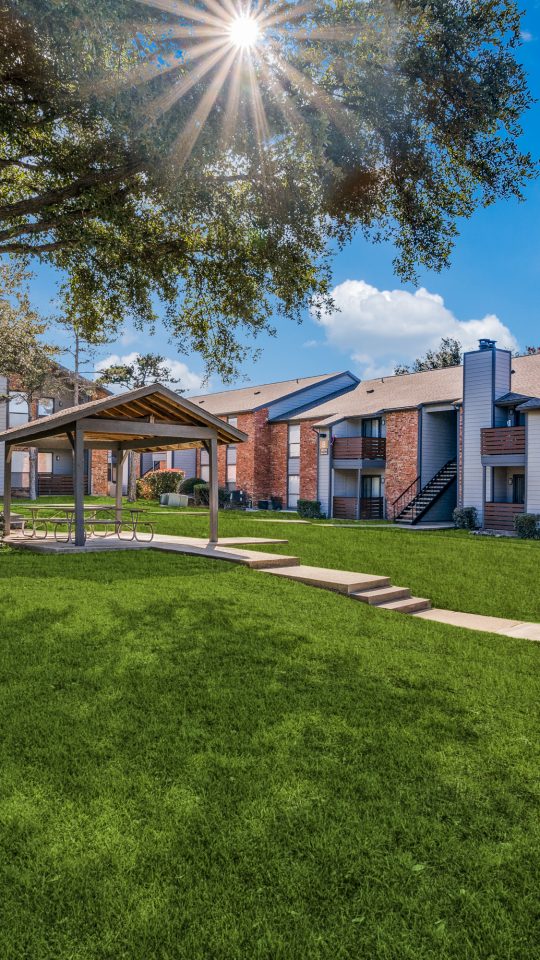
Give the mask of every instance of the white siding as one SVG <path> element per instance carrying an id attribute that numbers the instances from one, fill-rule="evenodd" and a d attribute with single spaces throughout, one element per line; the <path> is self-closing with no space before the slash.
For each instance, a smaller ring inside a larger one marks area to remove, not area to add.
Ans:
<path id="1" fill-rule="evenodd" d="M 4 470 L 5 448 L 5 444 L 0 441 L 0 495 L 3 496 L 4 488 Z M 7 406 L 6 402 L 0 402 L 0 432 L 5 430 L 7 427 Z M 0 377 L 0 395 L 7 395 L 7 381 L 5 377 Z"/>
<path id="2" fill-rule="evenodd" d="M 532 411 L 527 414 L 527 449 L 526 472 L 526 512 L 536 513 L 540 513 L 540 411 Z"/>

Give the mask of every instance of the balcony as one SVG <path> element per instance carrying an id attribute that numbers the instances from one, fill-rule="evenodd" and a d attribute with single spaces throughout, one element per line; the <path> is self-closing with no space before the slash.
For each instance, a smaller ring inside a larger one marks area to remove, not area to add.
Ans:
<path id="1" fill-rule="evenodd" d="M 520 455 L 525 455 L 525 427 L 506 427 L 504 428 L 485 428 L 481 430 L 481 452 L 482 456 Z"/>
<path id="2" fill-rule="evenodd" d="M 384 519 L 384 503 L 383 498 L 361 498 L 360 503 L 360 518 L 358 515 L 358 499 L 353 497 L 333 497 L 333 519 L 355 520 L 359 519 L 366 520 Z"/>
<path id="3" fill-rule="evenodd" d="M 485 504 L 484 517 L 484 528 L 487 529 L 514 532 L 514 516 L 524 513 L 525 509 L 524 504 L 489 502 Z"/>
<path id="4" fill-rule="evenodd" d="M 378 460 L 386 460 L 386 438 L 364 437 L 360 437 L 340 438 L 335 438 L 333 442 L 332 453 L 335 460 L 359 459 Z"/>

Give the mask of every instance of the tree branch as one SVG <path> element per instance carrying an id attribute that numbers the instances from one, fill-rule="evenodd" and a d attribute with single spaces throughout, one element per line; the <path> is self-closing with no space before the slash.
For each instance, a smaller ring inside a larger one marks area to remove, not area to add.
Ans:
<path id="1" fill-rule="evenodd" d="M 107 170 L 95 171 L 64 187 L 56 190 L 51 190 L 37 197 L 6 205 L 0 207 L 0 220 L 5 220 L 9 218 L 34 214 L 49 206 L 61 203 L 68 199 L 72 199 L 82 194 L 88 189 L 100 184 L 111 184 L 129 178 L 142 171 L 144 167 L 143 161 L 131 161 L 120 167 Z"/>
<path id="2" fill-rule="evenodd" d="M 34 223 L 27 223 L 17 227 L 12 227 L 0 232 L 0 242 L 10 239 L 29 234 L 34 235 L 50 231 L 65 224 L 85 217 L 93 212 L 90 208 L 73 211 L 68 211 L 60 217 L 49 220 L 40 220 Z M 1 246 L 0 250 L 5 249 Z"/>

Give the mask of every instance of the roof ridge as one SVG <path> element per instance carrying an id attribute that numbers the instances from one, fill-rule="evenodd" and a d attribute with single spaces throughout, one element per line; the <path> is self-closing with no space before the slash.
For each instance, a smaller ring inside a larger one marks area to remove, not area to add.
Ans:
<path id="1" fill-rule="evenodd" d="M 271 381 L 264 383 L 247 383 L 243 386 L 232 387 L 203 394 L 196 395 L 190 398 L 195 401 L 203 397 L 212 397 L 222 393 L 231 393 L 243 390 L 247 390 L 252 386 L 254 389 L 289 383 L 298 383 L 303 380 L 309 380 L 330 378 L 346 372 L 345 370 L 320 374 L 316 374 L 308 376 L 284 379 L 286 380 Z"/>

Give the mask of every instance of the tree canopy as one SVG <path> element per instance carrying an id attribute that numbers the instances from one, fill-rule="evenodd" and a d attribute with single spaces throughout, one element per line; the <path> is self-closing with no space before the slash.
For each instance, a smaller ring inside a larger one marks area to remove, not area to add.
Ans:
<path id="1" fill-rule="evenodd" d="M 399 375 L 411 373 L 416 373 L 456 366 L 461 365 L 463 354 L 463 346 L 458 340 L 451 338 L 442 338 L 439 347 L 433 350 L 428 350 L 424 356 L 416 359 L 411 365 L 400 364 L 395 367 L 394 374 Z"/>
<path id="2" fill-rule="evenodd" d="M 91 334 L 108 322 L 118 326 L 129 317 L 142 327 L 154 324 L 160 302 L 165 322 L 181 350 L 200 352 L 209 368 L 227 379 L 234 375 L 258 333 L 270 329 L 273 313 L 299 320 L 305 307 L 329 305 L 329 251 L 360 229 L 375 241 L 389 237 L 397 246 L 396 271 L 411 280 L 418 265 L 439 269 L 448 264 L 459 219 L 501 197 L 519 196 L 535 169 L 530 157 L 519 150 L 520 117 L 531 102 L 524 73 L 516 57 L 521 22 L 514 0 L 433 0 L 429 5 L 410 0 L 320 0 L 316 3 L 259 3 L 263 37 L 256 55 L 219 47 L 219 22 L 230 8 L 229 0 L 183 3 L 170 0 L 0 0 L 0 251 L 24 259 L 38 257 L 65 272 L 63 294 L 68 312 Z"/>

